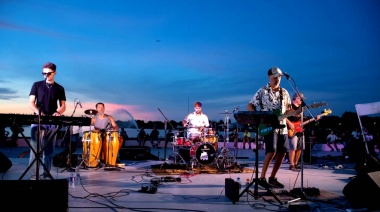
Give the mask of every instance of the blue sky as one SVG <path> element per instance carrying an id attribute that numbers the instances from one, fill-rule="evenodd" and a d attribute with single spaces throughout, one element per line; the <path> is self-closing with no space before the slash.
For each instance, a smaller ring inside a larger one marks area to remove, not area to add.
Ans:
<path id="1" fill-rule="evenodd" d="M 95 109 L 95 102 L 105 102 L 106 112 L 119 117 L 116 111 L 127 111 L 137 120 L 163 121 L 165 117 L 171 120 L 181 121 L 188 112 L 193 111 L 193 102 L 198 101 L 203 102 L 203 110 L 211 120 L 223 120 L 225 110 L 232 112 L 237 105 L 242 110 L 246 110 L 246 105 L 256 91 L 268 82 L 267 71 L 271 66 L 277 66 L 292 77 L 298 90 L 305 94 L 309 105 L 315 102 L 326 102 L 334 115 L 341 116 L 345 111 L 355 112 L 354 104 L 380 101 L 379 83 L 380 75 L 380 2 L 375 0 L 320 0 L 268 1 L 240 0 L 236 1 L 192 0 L 131 1 L 125 0 L 99 1 L 42 0 L 1 0 L 0 8 L 0 113 L 32 113 L 28 106 L 28 97 L 33 81 L 43 80 L 41 65 L 50 60 L 57 65 L 56 81 L 65 87 L 68 105 L 65 115 L 73 115 L 76 97 L 81 100 L 83 107 L 75 110 L 74 116 L 83 116 L 86 109 Z M 283 77 L 281 84 L 293 95 L 292 82 Z M 310 110 L 315 115 L 319 114 L 323 108 Z"/>

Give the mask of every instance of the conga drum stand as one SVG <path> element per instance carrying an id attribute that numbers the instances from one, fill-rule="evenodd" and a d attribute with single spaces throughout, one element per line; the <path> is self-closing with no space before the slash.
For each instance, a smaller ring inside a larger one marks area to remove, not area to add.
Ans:
<path id="1" fill-rule="evenodd" d="M 108 137 L 108 139 L 106 139 L 106 142 L 108 142 L 108 146 L 107 153 L 109 154 L 105 154 L 106 156 L 105 160 L 106 162 L 108 161 L 110 157 L 114 156 L 112 151 L 110 155 L 110 150 L 113 149 L 112 135 L 113 134 L 109 132 L 108 135 L 105 136 L 105 138 Z M 119 167 L 119 166 L 106 163 L 104 166 L 103 165 L 105 171 L 121 171 L 119 170 L 124 169 L 123 167 Z M 118 152 L 116 152 L 116 159 L 117 161 L 117 156 Z"/>
<path id="2" fill-rule="evenodd" d="M 83 164 L 83 169 L 87 169 L 90 167 L 83 162 L 88 161 L 86 162 L 90 163 L 90 156 L 93 156 L 97 161 L 99 165 L 100 163 L 100 167 L 104 167 L 105 165 L 106 164 L 102 163 L 100 159 L 95 155 L 90 153 L 90 149 L 91 145 L 90 143 L 92 142 L 91 139 L 91 129 L 90 129 L 88 137 L 89 139 L 82 138 L 82 142 L 87 142 L 86 149 L 86 154 L 82 159 L 81 163 L 77 166 L 76 170 L 78 170 Z M 96 168 L 95 170 L 97 170 Z"/>

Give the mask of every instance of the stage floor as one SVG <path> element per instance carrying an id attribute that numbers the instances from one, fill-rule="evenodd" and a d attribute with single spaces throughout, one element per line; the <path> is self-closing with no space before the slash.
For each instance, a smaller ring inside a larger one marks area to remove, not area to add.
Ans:
<path id="1" fill-rule="evenodd" d="M 308 198 L 297 203 L 309 205 L 313 209 L 324 211 L 333 211 L 349 209 L 350 207 L 342 192 L 344 187 L 356 173 L 352 163 L 342 161 L 341 152 L 312 151 L 313 163 L 305 164 L 302 172 L 288 170 L 289 164 L 283 164 L 277 175 L 279 181 L 285 185 L 285 189 L 275 189 L 274 191 L 281 203 L 259 186 L 257 195 L 251 195 L 255 190 L 255 186 L 245 189 L 246 180 L 255 179 L 255 153 L 251 150 L 244 150 L 240 149 L 236 152 L 230 148 L 228 154 L 237 161 L 235 165 L 242 167 L 247 171 L 239 172 L 224 170 L 218 173 L 202 172 L 183 172 L 163 174 L 153 172 L 152 167 L 174 165 L 172 148 L 162 149 L 151 148 L 149 153 L 159 159 L 131 160 L 122 160 L 123 165 L 121 170 L 108 170 L 100 168 L 79 169 L 80 177 L 80 183 L 74 188 L 68 188 L 68 203 L 69 211 L 202 211 L 250 211 L 254 210 L 263 211 L 273 210 L 278 211 L 288 211 L 290 203 L 286 202 L 296 199 L 289 195 L 289 191 L 299 188 L 308 189 L 315 188 L 322 192 L 319 198 Z M 24 173 L 28 166 L 28 153 L 24 157 L 18 158 L 29 148 L 23 147 L 14 148 L 0 148 L 0 151 L 8 157 L 13 164 L 6 172 L 1 174 L 1 179 L 5 181 L 10 180 L 19 180 Z M 240 178 L 243 185 L 239 192 L 240 200 L 234 203 L 225 194 L 225 184 L 226 178 L 236 179 Z M 70 172 L 64 168 L 52 167 L 51 174 L 54 179 L 66 179 L 70 178 Z M 265 150 L 259 150 L 258 161 L 259 171 L 260 171 Z M 31 180 L 28 172 L 21 180 Z M 56 153 L 62 152 L 63 148 L 56 148 Z M 268 169 L 268 178 L 273 166 Z M 77 150 L 76 154 L 81 154 L 81 150 Z M 42 203 L 36 203 L 39 208 Z M 23 203 L 22 198 L 18 202 Z M 220 150 L 215 153 L 219 155 Z"/>

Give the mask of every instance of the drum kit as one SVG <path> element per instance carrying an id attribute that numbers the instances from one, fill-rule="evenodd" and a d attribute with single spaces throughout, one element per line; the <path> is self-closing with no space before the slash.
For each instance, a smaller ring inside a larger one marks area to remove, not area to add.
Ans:
<path id="1" fill-rule="evenodd" d="M 226 115 L 227 123 L 225 131 L 226 136 L 224 136 L 224 145 L 219 152 L 218 143 L 218 138 L 215 133 L 215 129 L 208 127 L 188 127 L 186 132 L 186 136 L 182 137 L 184 134 L 179 137 L 179 133 L 175 133 L 172 143 L 174 156 L 174 164 L 180 164 L 191 165 L 191 168 L 197 167 L 210 166 L 216 166 L 220 171 L 224 171 L 237 163 L 235 156 L 230 156 L 229 151 L 225 143 L 228 142 L 228 112 Z"/>
<path id="2" fill-rule="evenodd" d="M 104 167 L 105 170 L 119 170 L 123 168 L 117 166 L 116 162 L 119 148 L 119 132 L 116 130 L 108 130 L 102 131 L 89 128 L 91 130 L 83 132 L 82 143 L 83 141 L 83 146 L 82 161 L 79 166 L 80 168 L 84 162 L 85 167 L 93 168 L 100 167 L 98 168 Z M 85 110 L 85 114 L 89 115 L 91 118 L 97 114 L 97 110 L 90 109 L 89 110 Z"/>

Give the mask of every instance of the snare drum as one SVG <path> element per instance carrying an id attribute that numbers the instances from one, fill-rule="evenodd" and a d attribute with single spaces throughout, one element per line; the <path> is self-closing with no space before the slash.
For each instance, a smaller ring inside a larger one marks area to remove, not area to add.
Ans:
<path id="1" fill-rule="evenodd" d="M 100 132 L 96 131 L 85 131 L 82 138 L 83 144 L 83 152 L 82 157 L 87 167 L 93 168 L 97 167 L 99 162 L 98 162 L 101 150 L 102 141 Z"/>
<path id="2" fill-rule="evenodd" d="M 120 142 L 119 144 L 119 132 L 117 131 L 113 131 L 109 130 L 111 131 L 106 131 L 106 135 L 104 139 L 103 146 L 103 158 L 105 162 L 106 165 L 111 165 L 115 166 L 118 154 Z"/>

